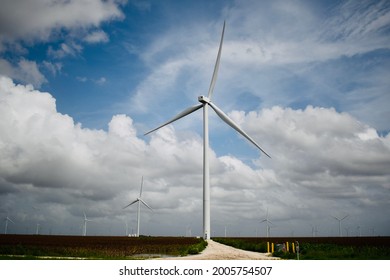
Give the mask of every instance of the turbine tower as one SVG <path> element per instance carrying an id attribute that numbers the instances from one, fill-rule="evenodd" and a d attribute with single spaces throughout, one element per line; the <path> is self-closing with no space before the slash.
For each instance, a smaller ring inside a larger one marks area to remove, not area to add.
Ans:
<path id="1" fill-rule="evenodd" d="M 210 222 L 210 184 L 209 161 L 208 152 L 209 154 L 209 141 L 208 118 L 208 107 L 210 106 L 223 121 L 229 125 L 252 143 L 266 155 L 270 157 L 257 143 L 236 124 L 220 109 L 215 104 L 211 102 L 211 100 L 217 77 L 220 61 L 225 28 L 225 22 L 224 22 L 218 53 L 212 77 L 207 96 L 199 96 L 198 100 L 201 104 L 196 105 L 188 108 L 183 111 L 170 120 L 154 129 L 144 134 L 146 135 L 163 127 L 192 113 L 203 107 L 203 181 L 203 236 L 205 240 L 209 240 L 211 235 Z"/>
<path id="2" fill-rule="evenodd" d="M 8 217 L 4 218 L 5 222 L 5 229 L 4 234 L 7 234 L 8 224 L 9 221 L 13 223 L 14 225 L 15 223 L 7 216 Z"/>
<path id="3" fill-rule="evenodd" d="M 268 224 L 273 224 L 269 219 L 268 210 L 267 208 L 266 218 L 261 221 L 260 223 L 266 222 L 267 223 L 266 226 L 266 232 L 267 238 L 269 237 L 270 233 L 270 225 Z"/>
<path id="4" fill-rule="evenodd" d="M 84 220 L 83 231 L 83 236 L 86 236 L 87 232 L 87 222 L 92 221 L 88 219 L 87 218 L 85 211 L 83 212 L 84 216 Z"/>
<path id="5" fill-rule="evenodd" d="M 350 215 L 347 215 L 342 218 L 341 219 L 337 217 L 333 216 L 332 217 L 337 220 L 339 221 L 339 236 L 342 237 L 341 222 L 341 221 L 345 219 Z"/>
<path id="6" fill-rule="evenodd" d="M 141 182 L 140 193 L 139 197 L 129 204 L 122 209 L 124 209 L 128 207 L 137 202 L 138 202 L 137 222 L 137 235 L 135 236 L 139 237 L 140 227 L 140 209 L 141 203 L 145 205 L 148 208 L 153 211 L 153 209 L 141 198 L 142 196 L 143 178 L 143 176 L 142 175 Z"/>

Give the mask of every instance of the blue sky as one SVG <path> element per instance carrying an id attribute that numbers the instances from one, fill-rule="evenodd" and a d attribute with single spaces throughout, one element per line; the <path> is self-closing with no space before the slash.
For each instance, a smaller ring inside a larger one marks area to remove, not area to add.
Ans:
<path id="1" fill-rule="evenodd" d="M 91 234 L 122 234 L 124 220 L 135 227 L 135 209 L 124 212 L 118 207 L 137 195 L 141 176 L 145 178 L 145 199 L 157 211 L 144 214 L 144 234 L 180 235 L 190 225 L 198 236 L 201 230 L 201 189 L 202 113 L 197 112 L 150 136 L 143 137 L 143 133 L 169 119 L 178 112 L 197 103 L 197 96 L 207 94 L 224 21 L 226 28 L 218 79 L 212 100 L 243 128 L 273 157 L 270 161 L 211 112 L 210 123 L 212 190 L 212 229 L 218 236 L 227 224 L 235 235 L 264 235 L 265 225 L 255 222 L 264 218 L 267 208 L 275 226 L 274 235 L 310 235 L 312 226 L 316 224 L 320 235 L 337 235 L 338 223 L 331 216 L 349 215 L 344 234 L 364 228 L 364 234 L 389 234 L 390 169 L 389 50 L 390 4 L 386 1 L 94 1 L 18 1 L 2 0 L 0 15 L 0 64 L 1 86 L 0 165 L 0 212 L 15 219 L 14 232 L 32 231 L 37 220 L 43 225 L 43 232 L 79 233 L 83 211 L 110 230 L 91 224 Z M 177 223 L 172 222 L 173 212 Z"/>

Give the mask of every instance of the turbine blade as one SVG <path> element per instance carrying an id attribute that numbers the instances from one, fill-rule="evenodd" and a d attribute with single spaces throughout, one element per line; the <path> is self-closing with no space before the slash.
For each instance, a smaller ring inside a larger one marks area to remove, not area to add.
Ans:
<path id="1" fill-rule="evenodd" d="M 154 129 L 149 131 L 143 135 L 151 134 L 150 133 L 155 131 L 177 120 L 199 109 L 203 107 L 204 105 L 202 104 L 198 104 L 200 105 L 197 105 L 190 107 L 178 114 L 173 118 L 165 123 Z"/>
<path id="2" fill-rule="evenodd" d="M 221 119 L 233 128 L 243 136 L 247 139 L 259 149 L 267 156 L 270 158 L 271 158 L 253 139 L 247 134 L 236 124 L 220 109 L 214 104 L 211 102 L 207 103 L 209 104 Z"/>
<path id="3" fill-rule="evenodd" d="M 140 194 L 139 198 L 140 197 L 142 196 L 143 179 L 143 177 L 142 175 L 141 181 Z"/>
<path id="4" fill-rule="evenodd" d="M 148 208 L 153 211 L 153 210 L 144 200 L 140 199 L 141 202 Z"/>
<path id="5" fill-rule="evenodd" d="M 222 32 L 219 49 L 214 69 L 212 78 L 209 89 L 208 94 L 208 98 L 211 99 L 215 85 L 215 84 L 218 74 L 219 67 L 221 54 L 223 41 L 225 28 L 225 20 L 224 22 Z"/>
<path id="6" fill-rule="evenodd" d="M 132 202 L 126 206 L 121 209 L 124 209 L 130 206 L 139 201 L 138 197 L 137 199 Z"/>
<path id="7" fill-rule="evenodd" d="M 12 220 L 8 217 L 7 216 L 7 220 L 13 223 L 14 224 L 15 224 L 13 220 Z"/>

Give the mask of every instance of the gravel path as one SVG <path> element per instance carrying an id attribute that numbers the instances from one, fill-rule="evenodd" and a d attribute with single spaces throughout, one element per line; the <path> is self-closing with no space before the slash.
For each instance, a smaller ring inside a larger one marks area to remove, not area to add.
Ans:
<path id="1" fill-rule="evenodd" d="M 216 242 L 212 240 L 208 240 L 208 245 L 205 250 L 203 250 L 200 254 L 194 255 L 190 255 L 183 257 L 176 257 L 162 258 L 160 259 L 179 260 L 276 260 L 280 258 L 273 257 L 268 253 L 260 253 L 242 250 L 238 249 Z"/>

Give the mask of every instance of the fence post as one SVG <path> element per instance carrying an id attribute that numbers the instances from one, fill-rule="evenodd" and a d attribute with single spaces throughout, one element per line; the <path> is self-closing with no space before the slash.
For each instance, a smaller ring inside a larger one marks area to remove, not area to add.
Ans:
<path id="1" fill-rule="evenodd" d="M 299 243 L 300 242 L 296 241 L 296 248 L 297 256 L 297 260 L 299 260 Z"/>

